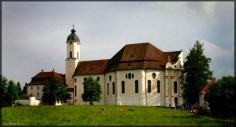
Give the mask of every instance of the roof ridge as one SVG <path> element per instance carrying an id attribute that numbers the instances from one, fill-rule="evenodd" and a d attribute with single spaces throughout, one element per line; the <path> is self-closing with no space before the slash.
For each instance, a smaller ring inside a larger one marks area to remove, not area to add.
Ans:
<path id="1" fill-rule="evenodd" d="M 99 61 L 105 61 L 110 59 L 99 59 L 97 60 L 90 60 L 80 61 L 77 63 L 86 62 Z"/>

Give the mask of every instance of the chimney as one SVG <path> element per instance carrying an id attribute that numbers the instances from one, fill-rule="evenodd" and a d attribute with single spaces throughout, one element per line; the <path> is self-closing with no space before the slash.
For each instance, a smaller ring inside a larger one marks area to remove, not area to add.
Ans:
<path id="1" fill-rule="evenodd" d="M 42 70 L 41 68 L 41 72 L 44 72 L 43 68 Z"/>
<path id="2" fill-rule="evenodd" d="M 54 67 L 52 71 L 54 72 Z"/>

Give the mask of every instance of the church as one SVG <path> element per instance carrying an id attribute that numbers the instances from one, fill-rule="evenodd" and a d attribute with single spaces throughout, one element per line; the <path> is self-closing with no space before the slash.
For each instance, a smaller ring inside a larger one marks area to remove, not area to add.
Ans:
<path id="1" fill-rule="evenodd" d="M 183 101 L 181 85 L 183 64 L 183 54 L 182 50 L 177 51 L 165 52 L 159 49 L 150 43 L 141 43 L 127 44 L 116 53 L 112 58 L 87 61 L 80 61 L 80 40 L 74 28 L 73 28 L 66 41 L 67 53 L 65 61 L 65 74 L 60 74 L 54 71 L 50 72 L 41 72 L 31 79 L 33 80 L 27 85 L 27 93 L 36 94 L 33 87 L 40 86 L 40 91 L 38 88 L 38 98 L 42 97 L 42 89 L 43 87 L 42 82 L 37 84 L 37 77 L 53 77 L 58 77 L 64 81 L 71 93 L 71 103 L 76 104 L 89 104 L 82 100 L 83 88 L 84 90 L 83 83 L 88 77 L 92 77 L 93 79 L 98 81 L 101 86 L 102 92 L 100 101 L 95 104 L 110 105 L 128 105 L 151 106 L 161 106 L 174 107 L 178 105 L 182 105 Z"/>

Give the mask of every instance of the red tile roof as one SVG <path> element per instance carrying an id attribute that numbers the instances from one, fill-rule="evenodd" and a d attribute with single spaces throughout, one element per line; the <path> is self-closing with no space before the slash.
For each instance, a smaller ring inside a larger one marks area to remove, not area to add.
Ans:
<path id="1" fill-rule="evenodd" d="M 126 45 L 116 54 L 108 61 L 108 64 L 107 71 L 123 70 L 132 69 L 164 69 L 166 64 L 170 57 L 170 62 L 176 62 L 178 59 L 178 55 L 179 55 L 181 51 L 168 52 L 164 52 L 149 43 L 139 43 L 137 44 L 130 44 Z"/>
<path id="2" fill-rule="evenodd" d="M 201 89 L 200 93 L 207 93 L 208 92 L 210 87 L 212 87 L 215 83 L 216 85 L 216 80 L 208 80 L 208 84 L 202 89 Z"/>
<path id="3" fill-rule="evenodd" d="M 58 73 L 54 71 L 48 72 L 44 72 L 42 71 L 40 72 L 36 75 L 33 77 L 32 78 L 31 82 L 27 85 L 42 85 L 47 79 L 52 78 L 54 77 L 62 80 L 64 84 L 65 80 L 65 75 L 63 74 Z"/>
<path id="4" fill-rule="evenodd" d="M 164 52 L 162 51 L 151 44 L 149 43 L 137 43 L 135 44 L 130 44 L 126 45 L 111 58 L 111 59 L 107 60 L 103 60 L 83 61 L 79 62 L 75 71 L 74 76 L 83 75 L 87 75 L 104 74 L 105 72 L 109 72 L 119 70 L 140 69 L 164 69 L 170 57 L 170 62 L 175 62 L 178 60 L 178 56 L 181 52 L 182 51 Z"/>
<path id="5" fill-rule="evenodd" d="M 79 62 L 75 71 L 73 75 L 73 76 L 84 75 L 91 75 L 100 74 L 104 74 L 106 70 L 107 62 L 109 60 L 105 59 L 103 60 L 97 60 L 87 61 L 83 61 Z"/>

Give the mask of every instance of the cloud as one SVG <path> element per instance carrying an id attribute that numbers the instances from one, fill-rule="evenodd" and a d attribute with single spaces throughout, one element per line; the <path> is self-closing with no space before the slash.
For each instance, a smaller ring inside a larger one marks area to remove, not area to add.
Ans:
<path id="1" fill-rule="evenodd" d="M 211 58 L 210 67 L 210 69 L 214 72 L 213 74 L 217 79 L 221 78 L 221 76 L 226 75 L 234 75 L 234 47 L 233 47 L 230 49 L 225 49 L 221 47 L 220 47 L 213 43 L 206 40 L 202 40 L 200 41 L 204 43 L 204 55 L 205 53 L 206 57 Z"/>
<path id="2" fill-rule="evenodd" d="M 233 53 L 234 49 L 233 51 L 233 48 L 229 50 L 223 48 L 218 46 L 217 45 L 206 40 L 202 40 L 200 41 L 204 43 L 204 50 L 207 57 L 208 55 L 208 57 L 216 59 L 216 58 L 229 56 L 229 55 Z"/>

